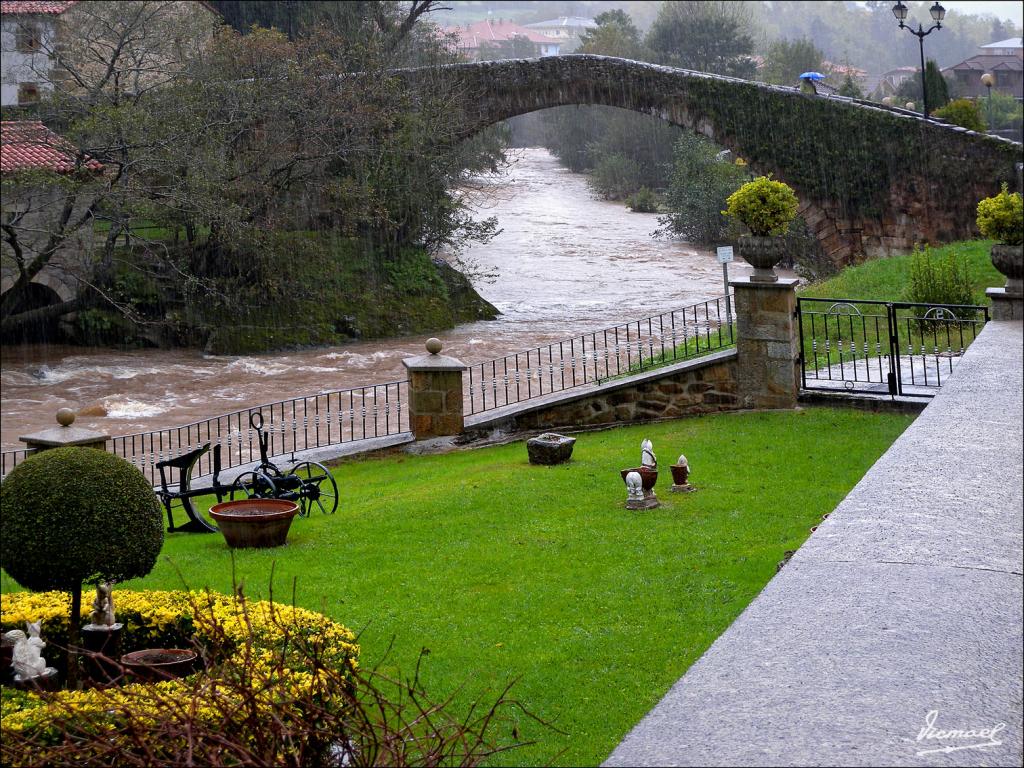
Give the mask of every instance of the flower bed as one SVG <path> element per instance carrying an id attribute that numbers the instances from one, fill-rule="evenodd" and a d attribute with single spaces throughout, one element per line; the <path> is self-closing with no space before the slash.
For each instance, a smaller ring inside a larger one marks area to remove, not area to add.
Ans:
<path id="1" fill-rule="evenodd" d="M 233 734 L 239 744 L 261 740 L 260 732 L 275 733 L 267 722 L 283 723 L 309 715 L 308 707 L 344 709 L 349 685 L 357 669 L 358 650 L 353 632 L 317 613 L 301 608 L 210 593 L 116 591 L 117 619 L 124 624 L 122 652 L 155 647 L 194 647 L 202 653 L 207 669 L 184 679 L 151 684 L 134 683 L 117 688 L 35 694 L 4 688 L 0 724 L 3 764 L 11 765 L 102 760 L 103 749 L 115 748 L 134 752 L 143 738 L 147 748 L 171 757 L 195 748 L 196 734 Z M 46 658 L 66 664 L 57 647 L 67 641 L 68 597 L 65 593 L 18 593 L 1 597 L 0 622 L 4 631 L 41 618 Z M 280 737 L 259 751 L 276 756 L 289 740 Z"/>

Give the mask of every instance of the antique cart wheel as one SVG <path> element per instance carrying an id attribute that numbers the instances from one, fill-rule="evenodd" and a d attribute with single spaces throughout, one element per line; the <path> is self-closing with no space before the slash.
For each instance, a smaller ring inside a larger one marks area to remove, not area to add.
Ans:
<path id="1" fill-rule="evenodd" d="M 230 495 L 230 500 L 250 498 L 276 498 L 277 492 L 276 486 L 271 478 L 262 472 L 256 471 L 241 473 L 236 479 L 231 488 Z"/>
<path id="2" fill-rule="evenodd" d="M 314 462 L 301 462 L 292 468 L 289 474 L 296 476 L 300 479 L 299 498 L 300 514 L 307 517 L 313 509 L 317 509 L 326 514 L 332 514 L 336 511 L 339 501 L 337 484 L 329 470 L 321 464 Z"/>

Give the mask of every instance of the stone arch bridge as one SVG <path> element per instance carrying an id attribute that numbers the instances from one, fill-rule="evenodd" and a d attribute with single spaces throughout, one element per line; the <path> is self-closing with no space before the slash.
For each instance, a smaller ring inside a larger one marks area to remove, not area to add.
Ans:
<path id="1" fill-rule="evenodd" d="M 914 113 L 858 100 L 812 95 L 794 89 L 622 59 L 588 55 L 569 55 L 544 58 L 450 65 L 441 68 L 404 70 L 397 74 L 414 85 L 452 94 L 460 117 L 458 134 L 464 138 L 506 118 L 546 108 L 568 105 L 606 105 L 649 114 L 704 135 L 746 160 L 754 171 L 788 182 L 798 194 L 803 214 L 826 254 L 838 265 L 912 248 L 916 242 L 938 243 L 976 237 L 975 216 L 977 201 L 998 191 L 1002 181 L 1016 189 L 1022 145 L 933 120 L 927 122 Z"/>

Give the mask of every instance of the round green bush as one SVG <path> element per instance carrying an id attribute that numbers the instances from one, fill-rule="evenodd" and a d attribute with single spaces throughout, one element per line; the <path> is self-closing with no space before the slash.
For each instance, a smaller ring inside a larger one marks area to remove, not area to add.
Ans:
<path id="1" fill-rule="evenodd" d="M 1004 182 L 1000 193 L 980 201 L 977 207 L 977 225 L 983 236 L 1000 242 L 1007 245 L 1021 245 L 1024 241 L 1024 201 L 1020 192 L 1009 194 L 1007 186 Z"/>
<path id="2" fill-rule="evenodd" d="M 784 183 L 763 176 L 743 185 L 727 198 L 727 209 L 722 213 L 742 222 L 754 236 L 776 236 L 784 234 L 796 216 L 798 207 L 797 197 L 791 188 Z"/>
<path id="3" fill-rule="evenodd" d="M 66 447 L 44 451 L 32 456 L 13 469 L 0 486 L 0 564 L 19 585 L 34 591 L 78 589 L 82 583 L 125 580 L 146 575 L 153 568 L 162 546 L 163 532 L 160 508 L 152 488 L 143 475 L 126 460 L 104 451 L 91 448 Z"/>

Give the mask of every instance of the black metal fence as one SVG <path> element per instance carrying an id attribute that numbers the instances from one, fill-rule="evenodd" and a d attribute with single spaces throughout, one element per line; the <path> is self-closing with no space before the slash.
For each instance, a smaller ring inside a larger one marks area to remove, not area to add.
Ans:
<path id="1" fill-rule="evenodd" d="M 622 375 L 638 372 L 676 361 L 691 358 L 730 346 L 735 342 L 731 296 L 722 296 L 682 308 L 577 336 L 540 347 L 471 365 L 465 378 L 467 414 L 474 414 L 587 384 L 594 384 Z"/>
<path id="2" fill-rule="evenodd" d="M 931 397 L 953 371 L 958 360 L 989 319 L 988 307 L 973 305 L 950 305 L 802 297 L 797 300 L 801 343 L 801 375 L 803 388 L 922 397 Z"/>
<path id="3" fill-rule="evenodd" d="M 179 456 L 208 443 L 221 446 L 222 469 L 243 465 L 260 459 L 257 433 L 250 425 L 251 414 L 262 413 L 264 432 L 269 435 L 268 456 L 282 456 L 305 450 L 409 432 L 408 407 L 408 381 L 400 381 L 317 394 L 244 409 L 183 426 L 114 437 L 106 442 L 107 450 L 130 461 L 154 484 L 159 481 L 158 462 Z M 0 453 L 3 476 L 33 451 L 16 450 Z M 196 477 L 213 473 L 212 451 L 202 456 L 193 473 Z M 178 478 L 172 474 L 171 481 L 176 483 Z"/>

